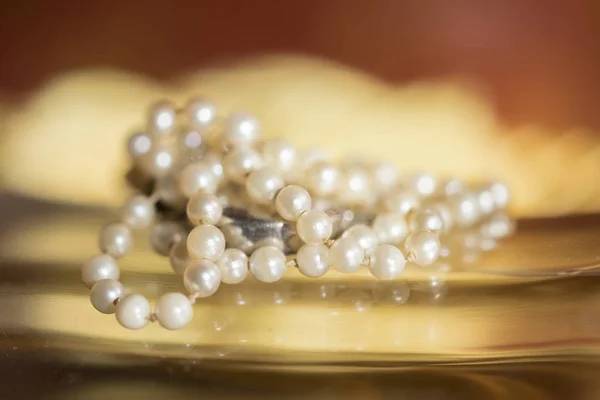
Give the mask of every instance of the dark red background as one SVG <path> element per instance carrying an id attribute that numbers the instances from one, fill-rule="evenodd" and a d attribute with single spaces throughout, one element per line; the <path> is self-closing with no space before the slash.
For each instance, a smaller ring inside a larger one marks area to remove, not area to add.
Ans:
<path id="1" fill-rule="evenodd" d="M 272 52 L 297 52 L 325 57 L 363 69 L 392 82 L 401 82 L 423 78 L 463 75 L 474 76 L 488 85 L 503 121 L 514 123 L 536 122 L 559 128 L 577 125 L 600 128 L 600 4 L 593 0 L 525 0 L 519 1 L 445 0 L 326 0 L 171 1 L 47 0 L 29 1 L 2 2 L 0 6 L 0 90 L 17 99 L 37 87 L 54 74 L 72 69 L 101 66 L 118 67 L 140 72 L 162 79 L 214 62 Z"/>

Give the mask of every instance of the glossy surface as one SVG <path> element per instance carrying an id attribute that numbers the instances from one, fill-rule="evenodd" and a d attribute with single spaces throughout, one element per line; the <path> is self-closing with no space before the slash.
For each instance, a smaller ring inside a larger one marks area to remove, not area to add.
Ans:
<path id="1" fill-rule="evenodd" d="M 38 385 L 22 383 L 15 389 L 30 399 L 46 387 L 45 397 L 65 399 L 127 391 L 134 398 L 186 398 L 190 393 L 203 394 L 208 398 L 250 398 L 253 389 L 263 399 L 292 397 L 301 387 L 309 398 L 372 398 L 378 396 L 409 396 L 413 398 L 490 399 L 582 399 L 596 392 L 600 343 L 600 281 L 596 273 L 600 260 L 600 217 L 521 222 L 516 235 L 473 263 L 452 260 L 427 268 L 406 268 L 403 280 L 377 282 L 365 268 L 351 275 L 330 271 L 320 279 L 310 279 L 291 269 L 281 282 L 266 284 L 250 279 L 236 286 L 222 285 L 214 296 L 200 300 L 194 307 L 196 316 L 186 328 L 172 333 L 154 323 L 134 332 L 121 328 L 112 316 L 101 315 L 89 304 L 88 291 L 79 280 L 80 263 L 95 252 L 97 230 L 109 216 L 102 212 L 65 208 L 19 200 L 23 213 L 15 212 L 11 223 L 0 226 L 1 281 L 0 292 L 0 350 L 5 358 L 0 370 L 16 383 L 35 379 Z M 145 295 L 154 302 L 164 293 L 181 290 L 181 278 L 170 270 L 168 260 L 150 253 L 142 231 L 132 252 L 119 261 L 126 290 Z M 5 386 L 0 393 L 11 393 Z"/>

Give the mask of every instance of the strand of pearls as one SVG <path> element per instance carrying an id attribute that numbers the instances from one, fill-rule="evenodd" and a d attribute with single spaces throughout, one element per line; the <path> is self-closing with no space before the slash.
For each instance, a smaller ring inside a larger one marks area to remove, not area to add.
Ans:
<path id="1" fill-rule="evenodd" d="M 450 253 L 443 243 L 454 231 L 463 232 L 475 229 L 489 241 L 485 248 L 493 248 L 495 241 L 510 234 L 515 226 L 504 212 L 509 196 L 506 186 L 497 182 L 471 189 L 459 180 L 441 181 L 426 173 L 403 178 L 394 166 L 387 163 L 369 164 L 352 159 L 337 165 L 317 150 L 300 151 L 285 139 L 260 140 L 260 124 L 252 115 L 237 112 L 224 119 L 218 118 L 215 105 L 205 99 L 192 99 L 179 111 L 170 102 L 161 101 L 151 106 L 144 132 L 132 134 L 126 146 L 134 165 L 129 177 L 134 186 L 151 195 L 137 194 L 125 201 L 120 221 L 105 226 L 100 235 L 100 254 L 89 259 L 82 268 L 82 280 L 90 289 L 91 304 L 102 313 L 115 313 L 117 321 L 126 328 L 138 330 L 154 320 L 167 329 L 179 329 L 191 322 L 195 300 L 213 295 L 221 284 L 239 284 L 251 274 L 258 281 L 270 283 L 280 280 L 291 265 L 308 277 L 321 277 L 331 268 L 344 273 L 356 272 L 364 264 L 378 280 L 391 280 L 399 277 L 409 262 L 424 268 Z M 148 299 L 140 294 L 127 293 L 119 280 L 120 273 L 116 260 L 126 255 L 133 245 L 132 231 L 151 228 L 150 239 L 153 248 L 157 253 L 168 257 L 173 270 L 180 275 L 187 293 L 167 293 L 158 299 L 153 310 Z M 227 243 L 222 227 L 225 207 L 233 205 L 272 218 L 280 218 L 295 228 L 298 244 L 294 255 L 288 257 L 280 243 L 260 243 L 247 254 L 232 243 Z M 348 228 L 334 226 L 339 209 L 346 210 L 341 215 L 353 223 Z M 369 216 L 357 224 L 353 213 Z"/>

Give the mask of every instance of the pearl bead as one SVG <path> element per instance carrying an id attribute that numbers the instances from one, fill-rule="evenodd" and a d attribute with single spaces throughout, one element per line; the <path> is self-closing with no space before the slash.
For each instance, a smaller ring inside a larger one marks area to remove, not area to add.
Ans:
<path id="1" fill-rule="evenodd" d="M 310 194 L 302 187 L 295 185 L 289 185 L 281 190 L 276 197 L 275 205 L 277 211 L 281 217 L 289 221 L 295 221 L 299 218 L 301 214 L 311 209 L 312 202 Z"/>
<path id="2" fill-rule="evenodd" d="M 120 271 L 114 258 L 106 254 L 100 254 L 90 258 L 83 264 L 81 274 L 82 280 L 87 287 L 90 288 L 98 281 L 108 279 L 118 280 L 120 275 Z"/>
<path id="3" fill-rule="evenodd" d="M 345 203 L 356 204 L 367 204 L 374 199 L 374 191 L 371 182 L 371 178 L 366 170 L 361 167 L 351 167 L 342 174 L 339 190 L 339 199 Z"/>
<path id="4" fill-rule="evenodd" d="M 257 249 L 252 253 L 249 259 L 249 265 L 251 273 L 258 281 L 270 283 L 280 280 L 285 275 L 287 268 L 287 262 L 285 254 L 279 248 L 272 246 L 265 246 Z"/>
<path id="5" fill-rule="evenodd" d="M 220 286 L 221 280 L 220 270 L 216 264 L 210 260 L 206 259 L 202 259 L 198 260 L 194 260 L 189 264 L 184 273 L 183 278 L 184 286 L 188 292 L 199 297 L 208 297 L 214 294 Z"/>
<path id="6" fill-rule="evenodd" d="M 296 226 L 297 232 L 301 240 L 308 244 L 317 244 L 326 240 L 331 236 L 333 229 L 331 218 L 324 211 L 313 209 L 302 214 L 298 219 Z"/>
<path id="7" fill-rule="evenodd" d="M 203 223 L 206 224 L 214 224 L 218 223 L 222 216 L 223 212 L 222 206 L 219 200 L 215 195 L 207 193 L 198 193 L 189 198 L 186 211 L 189 219 L 193 224 L 198 225 Z"/>
<path id="8" fill-rule="evenodd" d="M 217 262 L 217 264 L 220 270 L 222 282 L 228 284 L 237 284 L 243 282 L 246 278 L 248 274 L 248 256 L 242 251 L 235 248 L 230 248 L 225 250 L 223 254 Z"/>
<path id="9" fill-rule="evenodd" d="M 155 315 L 158 322 L 161 326 L 167 329 L 172 330 L 180 329 L 189 324 L 193 317 L 193 308 L 189 299 L 183 293 L 167 293 L 160 297 L 155 306 Z"/>
<path id="10" fill-rule="evenodd" d="M 466 194 L 454 197 L 449 199 L 448 203 L 453 215 L 453 218 L 456 224 L 461 227 L 468 227 L 473 225 L 479 220 L 480 214 L 477 197 L 471 193 L 466 193 Z"/>
<path id="11" fill-rule="evenodd" d="M 286 172 L 294 167 L 296 158 L 296 149 L 290 142 L 284 139 L 273 139 L 264 143 L 262 150 L 265 164 L 279 171 Z"/>
<path id="12" fill-rule="evenodd" d="M 500 182 L 495 182 L 490 185 L 489 189 L 491 193 L 494 200 L 494 203 L 497 208 L 504 208 L 507 206 L 510 196 L 510 194 L 507 186 Z"/>
<path id="13" fill-rule="evenodd" d="M 443 186 L 443 195 L 448 196 L 446 197 L 458 195 L 464 193 L 466 189 L 463 181 L 455 179 L 451 179 L 451 180 L 446 181 Z"/>
<path id="14" fill-rule="evenodd" d="M 337 167 L 329 163 L 322 162 L 316 164 L 312 167 L 309 170 L 306 177 L 306 184 L 308 189 L 315 194 L 319 196 L 328 196 L 334 193 L 339 184 L 340 178 L 340 173 Z"/>
<path id="15" fill-rule="evenodd" d="M 192 159 L 197 158 L 206 148 L 202 134 L 199 131 L 191 129 L 182 130 L 179 134 L 180 138 L 179 139 L 182 156 L 181 156 L 185 161 L 185 157 Z"/>
<path id="16" fill-rule="evenodd" d="M 115 302 L 124 295 L 124 289 L 122 284 L 118 280 L 110 279 L 104 279 L 96 282 L 93 286 L 90 292 L 90 301 L 94 308 L 104 314 L 111 314 L 115 312 Z"/>
<path id="17" fill-rule="evenodd" d="M 397 188 L 386 194 L 383 203 L 383 207 L 386 211 L 395 213 L 408 214 L 412 210 L 419 206 L 420 202 L 420 198 L 415 192 L 402 188 Z"/>
<path id="18" fill-rule="evenodd" d="M 306 244 L 299 248 L 296 257 L 296 263 L 297 261 L 299 271 L 307 277 L 319 277 L 325 274 L 329 268 L 329 249 L 323 244 Z"/>
<path id="19" fill-rule="evenodd" d="M 223 162 L 224 173 L 227 178 L 237 183 L 243 183 L 246 179 L 247 175 L 261 167 L 262 167 L 263 163 L 262 159 L 259 153 L 252 149 L 248 148 L 244 148 L 242 149 L 235 149 L 225 155 Z"/>
<path id="20" fill-rule="evenodd" d="M 506 214 L 502 213 L 494 213 L 481 227 L 481 232 L 484 236 L 488 238 L 499 239 L 506 237 L 513 233 L 514 229 L 514 223 Z"/>
<path id="21" fill-rule="evenodd" d="M 434 232 L 441 232 L 444 226 L 443 224 L 444 222 L 441 215 L 436 209 L 430 207 L 428 208 L 413 210 L 408 216 L 408 226 L 411 231 L 417 231 L 426 230 Z"/>
<path id="22" fill-rule="evenodd" d="M 147 196 L 141 195 L 134 195 L 127 200 L 123 208 L 122 214 L 123 222 L 130 226 L 132 229 L 145 229 L 151 225 L 155 216 L 155 208 L 154 204 Z"/>
<path id="23" fill-rule="evenodd" d="M 284 180 L 280 173 L 269 167 L 264 167 L 251 173 L 246 180 L 246 190 L 251 199 L 260 204 L 270 204 L 277 194 L 284 186 Z"/>
<path id="24" fill-rule="evenodd" d="M 216 106 L 208 100 L 200 98 L 189 99 L 185 107 L 185 110 L 189 124 L 194 127 L 199 128 L 205 127 L 213 123 L 216 117 Z"/>
<path id="25" fill-rule="evenodd" d="M 215 153 L 210 152 L 204 155 L 201 160 L 205 165 L 207 165 L 210 170 L 215 177 L 218 184 L 224 176 L 224 172 L 222 162 L 222 157 Z"/>
<path id="26" fill-rule="evenodd" d="M 436 233 L 428 231 L 420 231 L 416 232 L 412 232 L 407 238 L 404 245 L 405 250 L 408 255 L 412 255 L 412 262 L 420 266 L 426 266 L 435 262 L 439 255 L 441 247 L 440 241 Z"/>
<path id="27" fill-rule="evenodd" d="M 187 246 L 190 256 L 197 259 L 208 259 L 214 261 L 221 257 L 225 248 L 225 238 L 220 229 L 212 225 L 204 224 L 205 225 L 196 226 L 189 234 L 187 240 Z"/>
<path id="28" fill-rule="evenodd" d="M 386 191 L 397 183 L 399 175 L 398 170 L 395 165 L 386 162 L 382 162 L 374 166 L 372 172 L 375 184 L 376 189 L 381 192 Z"/>
<path id="29" fill-rule="evenodd" d="M 154 104 L 150 107 L 148 119 L 149 130 L 153 133 L 162 135 L 167 134 L 172 130 L 175 124 L 176 114 L 174 107 L 169 101 L 163 100 Z"/>
<path id="30" fill-rule="evenodd" d="M 372 228 L 381 244 L 396 244 L 403 240 L 408 233 L 408 227 L 405 220 L 405 215 L 398 213 L 383 213 L 378 215 L 373 221 Z"/>
<path id="31" fill-rule="evenodd" d="M 216 191 L 218 180 L 214 174 L 209 164 L 202 162 L 190 163 L 180 172 L 178 181 L 180 190 L 188 198 L 199 192 L 212 193 Z"/>
<path id="32" fill-rule="evenodd" d="M 189 253 L 188 253 L 186 241 L 182 240 L 173 245 L 169 254 L 169 258 L 170 264 L 174 272 L 182 276 L 190 261 Z"/>
<path id="33" fill-rule="evenodd" d="M 136 159 L 148 153 L 152 147 L 152 142 L 149 136 L 145 133 L 135 133 L 129 138 L 127 146 L 129 156 L 134 159 Z"/>
<path id="34" fill-rule="evenodd" d="M 375 250 L 371 256 L 370 261 L 369 268 L 373 276 L 381 280 L 391 280 L 400 276 L 404 269 L 406 264 L 406 260 L 403 254 L 397 247 L 390 245 L 380 245 Z"/>
<path id="35" fill-rule="evenodd" d="M 477 200 L 477 204 L 479 209 L 482 214 L 487 215 L 494 211 L 495 207 L 495 201 L 493 196 L 490 190 L 484 190 L 477 191 L 475 194 Z"/>
<path id="36" fill-rule="evenodd" d="M 177 221 L 158 221 L 153 227 L 150 236 L 150 243 L 154 251 L 163 256 L 168 256 L 172 248 L 175 244 L 184 240 L 187 235 L 187 231 L 185 227 Z"/>
<path id="37" fill-rule="evenodd" d="M 129 227 L 123 223 L 111 223 L 103 228 L 100 235 L 99 244 L 101 251 L 117 258 L 124 256 L 130 250 L 133 240 L 131 231 Z"/>
<path id="38" fill-rule="evenodd" d="M 440 202 L 434 203 L 429 206 L 438 212 L 442 220 L 442 233 L 446 233 L 446 234 L 450 232 L 453 226 L 454 222 L 452 213 L 450 209 L 447 204 Z"/>
<path id="39" fill-rule="evenodd" d="M 172 170 L 178 157 L 178 150 L 171 144 L 159 144 L 155 143 L 150 150 L 139 157 L 136 163 L 136 165 L 140 170 L 153 177 L 163 177 L 169 174 Z"/>
<path id="40" fill-rule="evenodd" d="M 432 196 L 436 192 L 438 184 L 436 180 L 432 175 L 426 174 L 420 174 L 415 176 L 412 180 L 412 186 L 417 194 L 423 197 L 427 197 Z"/>
<path id="41" fill-rule="evenodd" d="M 344 273 L 351 273 L 357 271 L 364 261 L 365 252 L 356 238 L 350 236 L 346 237 L 343 237 L 336 240 L 331 247 L 329 251 L 329 262 L 332 268 Z"/>
<path id="42" fill-rule="evenodd" d="M 342 233 L 342 237 L 346 237 L 350 236 L 358 240 L 358 242 L 363 249 L 368 253 L 369 253 L 375 250 L 379 243 L 379 240 L 373 229 L 363 224 L 358 224 L 352 226 Z"/>
<path id="43" fill-rule="evenodd" d="M 238 112 L 233 114 L 228 118 L 224 135 L 225 144 L 232 147 L 247 147 L 253 144 L 260 137 L 260 126 L 258 120 L 253 116 L 247 113 L 242 112 Z"/>
<path id="44" fill-rule="evenodd" d="M 139 294 L 129 294 L 119 300 L 116 306 L 115 312 L 117 321 L 124 327 L 128 329 L 137 330 L 142 328 L 148 324 L 151 313 L 151 307 L 147 298 Z"/>

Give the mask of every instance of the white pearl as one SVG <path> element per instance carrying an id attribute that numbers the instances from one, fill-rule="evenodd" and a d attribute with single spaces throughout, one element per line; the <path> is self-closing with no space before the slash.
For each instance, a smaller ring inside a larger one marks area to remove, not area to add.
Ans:
<path id="1" fill-rule="evenodd" d="M 172 143 L 153 143 L 151 149 L 138 157 L 136 161 L 136 166 L 143 172 L 154 177 L 163 177 L 169 174 L 172 170 L 178 157 L 178 150 Z"/>
<path id="2" fill-rule="evenodd" d="M 213 123 L 216 117 L 216 106 L 208 100 L 200 98 L 193 98 L 188 101 L 185 107 L 185 111 L 187 115 L 188 123 L 192 126 L 198 128 L 205 127 Z"/>
<path id="3" fill-rule="evenodd" d="M 199 131 L 191 129 L 187 129 L 181 131 L 179 140 L 183 155 L 182 158 L 186 157 L 195 158 L 205 149 L 204 140 L 203 136 Z"/>
<path id="4" fill-rule="evenodd" d="M 150 137 L 145 133 L 135 133 L 128 139 L 127 150 L 128 148 L 128 153 L 131 158 L 136 159 L 148 153 L 152 147 L 152 142 Z"/>
<path id="5" fill-rule="evenodd" d="M 439 237 L 435 233 L 428 231 L 420 231 L 416 232 L 412 232 L 407 238 L 404 245 L 407 256 L 412 254 L 412 262 L 420 266 L 426 266 L 435 262 L 439 255 L 441 247 Z"/>
<path id="6" fill-rule="evenodd" d="M 403 188 L 397 188 L 385 195 L 383 202 L 383 207 L 386 211 L 395 213 L 408 214 L 412 210 L 419 206 L 420 202 L 419 196 L 413 191 Z"/>
<path id="7" fill-rule="evenodd" d="M 343 237 L 336 240 L 331 247 L 329 251 L 329 262 L 332 268 L 344 273 L 351 273 L 357 271 L 364 261 L 365 252 L 356 238 L 350 236 L 346 237 Z"/>
<path id="8" fill-rule="evenodd" d="M 122 257 L 128 252 L 131 247 L 133 239 L 132 238 L 132 233 L 129 227 L 123 223 L 111 223 L 103 228 L 100 234 L 99 242 L 99 246 L 102 252 L 110 255 L 116 258 Z"/>
<path id="9" fill-rule="evenodd" d="M 403 240 L 408 235 L 408 228 L 404 215 L 399 213 L 383 213 L 378 215 L 373 221 L 372 228 L 381 244 L 396 244 Z"/>
<path id="10" fill-rule="evenodd" d="M 181 192 L 188 198 L 199 192 L 211 193 L 215 193 L 217 187 L 218 181 L 211 168 L 211 165 L 200 161 L 198 162 L 189 164 L 180 172 L 178 181 Z"/>
<path id="11" fill-rule="evenodd" d="M 187 236 L 187 230 L 180 222 L 166 220 L 155 223 L 151 231 L 150 238 L 150 243 L 154 251 L 163 256 L 168 256 L 173 246 L 177 243 L 183 241 Z"/>
<path id="12" fill-rule="evenodd" d="M 507 206 L 510 196 L 510 194 L 507 186 L 500 182 L 495 182 L 490 185 L 489 189 L 494 199 L 495 206 L 498 208 L 504 208 Z"/>
<path id="13" fill-rule="evenodd" d="M 234 149 L 226 154 L 223 161 L 223 165 L 225 176 L 229 179 L 237 183 L 243 183 L 246 179 L 247 175 L 253 171 L 259 169 L 263 164 L 262 158 L 258 152 L 250 148 L 241 148 L 239 149 Z"/>
<path id="14" fill-rule="evenodd" d="M 370 260 L 369 268 L 373 276 L 381 280 L 391 280 L 397 278 L 404 270 L 406 264 L 406 260 L 403 254 L 396 246 L 388 245 L 379 245 L 372 254 Z"/>
<path id="15" fill-rule="evenodd" d="M 195 227 L 189 234 L 187 240 L 187 246 L 190 256 L 196 259 L 208 259 L 214 261 L 221 257 L 225 248 L 225 239 L 223 234 L 220 229 L 212 225 L 204 224 Z"/>
<path id="16" fill-rule="evenodd" d="M 506 214 L 502 213 L 495 213 L 481 226 L 480 230 L 483 235 L 488 238 L 499 239 L 506 237 L 512 234 L 515 228 L 514 223 Z"/>
<path id="17" fill-rule="evenodd" d="M 224 172 L 222 162 L 222 157 L 215 153 L 211 152 L 206 154 L 202 157 L 201 161 L 208 167 L 215 177 L 218 184 L 224 176 Z"/>
<path id="18" fill-rule="evenodd" d="M 396 166 L 390 163 L 385 162 L 381 162 L 373 167 L 372 173 L 374 178 L 375 184 L 376 189 L 381 192 L 386 191 L 397 183 L 399 175 L 398 170 Z"/>
<path id="19" fill-rule="evenodd" d="M 256 142 L 260 135 L 260 126 L 258 120 L 253 116 L 244 112 L 238 112 L 231 115 L 227 121 L 224 136 L 225 144 L 234 147 L 247 147 Z"/>
<path id="20" fill-rule="evenodd" d="M 456 179 L 452 179 L 445 182 L 443 188 L 443 195 L 448 196 L 453 196 L 461 194 L 465 192 L 466 188 L 464 182 L 461 181 Z"/>
<path id="21" fill-rule="evenodd" d="M 90 292 L 90 301 L 94 308 L 104 314 L 111 314 L 115 312 L 115 302 L 124 295 L 124 287 L 118 280 L 110 279 L 104 279 L 96 282 L 93 286 Z"/>
<path id="22" fill-rule="evenodd" d="M 296 148 L 286 139 L 279 138 L 277 139 L 270 140 L 264 143 L 262 151 L 265 164 L 273 168 L 283 172 L 287 172 L 295 165 L 296 155 Z"/>
<path id="23" fill-rule="evenodd" d="M 296 225 L 297 232 L 302 241 L 308 244 L 317 244 L 326 240 L 331 236 L 333 229 L 331 218 L 324 211 L 313 209 L 302 214 L 298 219 Z"/>
<path id="24" fill-rule="evenodd" d="M 262 282 L 270 283 L 278 281 L 285 275 L 287 268 L 287 262 L 285 254 L 279 248 L 272 246 L 265 246 L 257 249 L 252 253 L 249 259 L 249 265 L 252 275 L 258 280 Z"/>
<path id="25" fill-rule="evenodd" d="M 155 315 L 158 322 L 161 326 L 167 329 L 172 330 L 180 329 L 189 324 L 193 317 L 193 308 L 189 299 L 183 293 L 166 293 L 160 297 L 155 306 Z"/>
<path id="26" fill-rule="evenodd" d="M 116 306 L 115 312 L 117 321 L 125 328 L 134 330 L 141 329 L 148 324 L 151 313 L 151 307 L 147 298 L 139 294 L 129 294 L 119 300 Z"/>
<path id="27" fill-rule="evenodd" d="M 149 130 L 153 133 L 162 135 L 167 134 L 172 130 L 175 125 L 176 114 L 174 106 L 168 101 L 164 100 L 155 103 L 150 107 L 148 119 Z"/>
<path id="28" fill-rule="evenodd" d="M 187 205 L 186 212 L 189 219 L 193 224 L 198 225 L 203 223 L 206 224 L 214 224 L 218 223 L 222 216 L 223 212 L 222 206 L 219 200 L 215 195 L 207 193 L 198 193 L 190 197 Z"/>
<path id="29" fill-rule="evenodd" d="M 277 194 L 284 186 L 284 180 L 281 174 L 273 168 L 268 167 L 264 167 L 251 173 L 246 180 L 246 190 L 251 199 L 260 204 L 270 204 Z"/>
<path id="30" fill-rule="evenodd" d="M 341 178 L 338 195 L 340 200 L 346 203 L 355 204 L 369 204 L 374 198 L 375 194 L 371 179 L 367 170 L 361 167 L 356 166 L 347 169 L 342 175 Z"/>
<path id="31" fill-rule="evenodd" d="M 100 254 L 90 258 L 83 264 L 81 272 L 81 277 L 84 284 L 90 289 L 97 281 L 108 279 L 118 280 L 120 275 L 120 271 L 114 258 L 107 254 Z"/>
<path id="32" fill-rule="evenodd" d="M 461 227 L 468 227 L 474 225 L 480 219 L 480 212 L 477 197 L 471 193 L 465 193 L 465 194 L 454 197 L 448 200 L 448 203 L 453 215 L 453 218 L 456 224 Z"/>
<path id="33" fill-rule="evenodd" d="M 242 251 L 235 248 L 230 248 L 225 250 L 223 254 L 217 262 L 217 264 L 220 270 L 222 282 L 228 284 L 237 284 L 243 282 L 246 278 L 248 274 L 248 256 Z"/>
<path id="34" fill-rule="evenodd" d="M 312 148 L 299 151 L 296 155 L 296 164 L 294 169 L 304 173 L 317 163 L 324 162 L 326 161 L 327 157 L 322 150 Z"/>
<path id="35" fill-rule="evenodd" d="M 340 182 L 340 173 L 338 168 L 331 164 L 326 162 L 322 162 L 316 164 L 310 168 L 306 176 L 306 184 L 308 189 L 315 194 L 319 196 L 328 196 L 334 193 L 338 187 Z"/>
<path id="36" fill-rule="evenodd" d="M 377 236 L 373 230 L 366 225 L 362 224 L 358 224 L 352 226 L 342 233 L 342 237 L 346 237 L 350 236 L 358 240 L 359 244 L 365 251 L 369 253 L 375 250 L 379 243 Z"/>
<path id="37" fill-rule="evenodd" d="M 134 195 L 127 200 L 123 208 L 122 213 L 123 221 L 133 229 L 145 229 L 151 225 L 155 216 L 155 207 L 153 201 L 146 196 L 142 195 Z"/>
<path id="38" fill-rule="evenodd" d="M 495 201 L 491 191 L 483 189 L 475 193 L 477 200 L 478 207 L 481 213 L 485 215 L 489 214 L 494 211 L 495 207 Z"/>
<path id="39" fill-rule="evenodd" d="M 184 286 L 189 293 L 196 295 L 199 297 L 208 297 L 214 294 L 220 286 L 221 280 L 221 276 L 219 268 L 213 261 L 206 259 L 200 259 L 191 261 L 185 271 L 183 277 Z"/>
<path id="40" fill-rule="evenodd" d="M 329 249 L 323 244 L 304 244 L 298 251 L 296 257 L 296 263 L 297 261 L 299 271 L 307 277 L 319 277 L 325 274 L 329 268 Z"/>
<path id="41" fill-rule="evenodd" d="M 436 192 L 438 184 L 436 178 L 431 175 L 427 174 L 420 174 L 413 177 L 412 181 L 412 185 L 416 193 L 422 197 L 428 197 L 432 195 Z"/>
<path id="42" fill-rule="evenodd" d="M 299 218 L 301 214 L 311 209 L 312 202 L 310 194 L 302 187 L 295 185 L 289 185 L 281 190 L 276 197 L 275 203 L 277 211 L 281 217 L 289 221 L 295 221 Z"/>
<path id="43" fill-rule="evenodd" d="M 414 210 L 408 215 L 408 226 L 411 231 L 417 231 L 426 230 L 434 232 L 441 232 L 444 227 L 444 222 L 439 212 L 435 209 L 431 207 L 426 208 Z"/>
<path id="44" fill-rule="evenodd" d="M 437 211 L 441 218 L 443 223 L 442 224 L 443 227 L 441 232 L 446 234 L 450 232 L 454 224 L 452 212 L 447 204 L 440 202 L 434 203 L 430 205 L 431 208 Z"/>
<path id="45" fill-rule="evenodd" d="M 182 240 L 173 245 L 169 254 L 169 258 L 170 264 L 174 272 L 182 276 L 190 261 L 189 253 L 188 253 L 186 241 Z"/>

